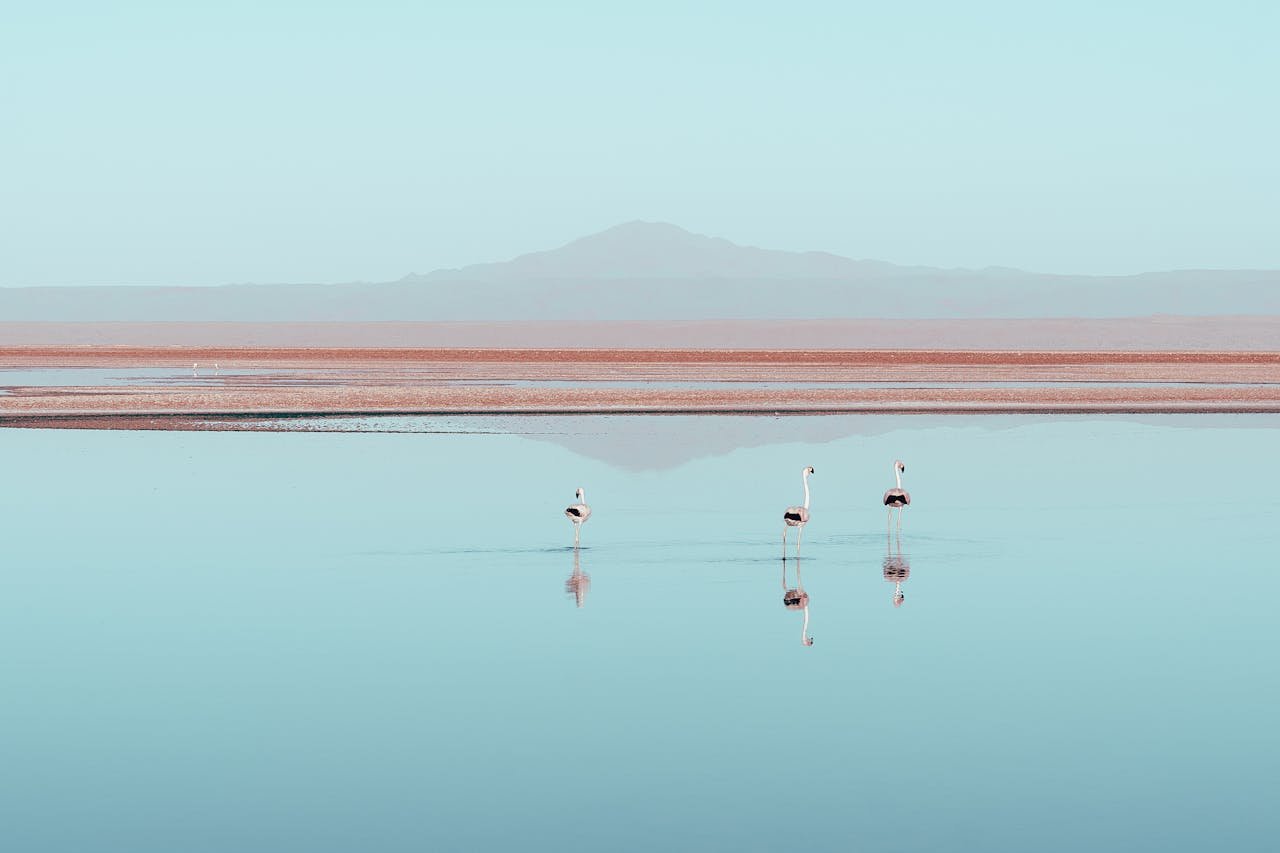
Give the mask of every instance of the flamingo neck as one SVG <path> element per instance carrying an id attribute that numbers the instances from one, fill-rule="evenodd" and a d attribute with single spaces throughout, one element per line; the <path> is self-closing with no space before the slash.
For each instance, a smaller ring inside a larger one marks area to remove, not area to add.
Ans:
<path id="1" fill-rule="evenodd" d="M 803 505 L 806 510 L 810 507 L 810 492 L 808 484 L 808 473 L 806 472 L 803 479 L 805 496 Z"/>
<path id="2" fill-rule="evenodd" d="M 901 471 L 895 465 L 895 475 L 896 485 L 899 490 L 902 486 L 901 475 Z"/>
<path id="3" fill-rule="evenodd" d="M 807 632 L 809 621 L 809 608 L 807 604 L 803 609 L 804 616 L 801 635 L 802 644 L 808 646 L 808 639 Z"/>

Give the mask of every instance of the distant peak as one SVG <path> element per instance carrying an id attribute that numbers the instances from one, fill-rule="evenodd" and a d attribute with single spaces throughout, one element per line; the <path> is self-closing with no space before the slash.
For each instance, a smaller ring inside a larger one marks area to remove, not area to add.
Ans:
<path id="1" fill-rule="evenodd" d="M 688 230 L 674 224 L 666 222 L 642 220 L 637 219 L 621 223 L 606 229 L 600 233 L 631 231 L 638 232 L 672 232 L 690 234 Z"/>
<path id="2" fill-rule="evenodd" d="M 425 278 L 433 280 L 537 280 L 772 279 L 846 279 L 889 274 L 900 268 L 882 262 L 853 260 L 824 252 L 788 252 L 737 244 L 726 239 L 699 234 L 668 222 L 633 220 L 590 234 L 551 250 L 528 253 L 505 262 L 473 265 L 459 269 L 436 271 Z"/>
<path id="3" fill-rule="evenodd" d="M 702 240 L 729 243 L 725 241 L 694 233 L 672 223 L 640 220 L 634 220 L 619 224 L 595 233 L 577 239 L 567 245 L 572 245 L 590 241 L 603 240 L 623 240 L 636 242 L 675 241 L 685 242 Z"/>

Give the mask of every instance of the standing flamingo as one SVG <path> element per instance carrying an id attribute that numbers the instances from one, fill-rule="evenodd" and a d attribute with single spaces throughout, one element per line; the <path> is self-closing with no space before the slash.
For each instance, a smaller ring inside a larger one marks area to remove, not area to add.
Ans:
<path id="1" fill-rule="evenodd" d="M 789 610 L 803 610 L 804 618 L 802 626 L 801 639 L 803 646 L 813 646 L 813 638 L 808 635 L 809 613 L 809 605 L 810 597 L 804 589 L 800 571 L 800 560 L 796 559 L 796 574 L 797 586 L 793 588 L 788 588 L 786 580 L 786 564 L 784 559 L 782 573 L 783 601 L 784 607 Z"/>
<path id="2" fill-rule="evenodd" d="M 576 497 L 578 502 L 566 508 L 564 512 L 574 525 L 575 537 L 574 544 L 576 548 L 579 544 L 581 526 L 588 520 L 591 514 L 591 509 L 585 502 L 585 493 L 581 487 L 576 490 Z"/>
<path id="3" fill-rule="evenodd" d="M 798 527 L 796 553 L 797 560 L 799 557 L 803 530 L 809 519 L 810 492 L 808 482 L 809 476 L 815 473 L 815 469 L 811 467 L 805 467 L 802 473 L 804 488 L 804 506 L 790 506 L 784 512 L 784 527 L 782 536 L 783 552 L 783 559 L 785 562 L 787 527 Z"/>
<path id="4" fill-rule="evenodd" d="M 888 490 L 884 493 L 883 502 L 888 509 L 886 524 L 888 529 L 894 508 L 898 508 L 898 530 L 901 530 L 902 514 L 902 508 L 910 505 L 911 500 L 908 492 L 902 488 L 901 474 L 905 472 L 905 464 L 900 460 L 895 460 L 894 467 L 896 487 Z"/>

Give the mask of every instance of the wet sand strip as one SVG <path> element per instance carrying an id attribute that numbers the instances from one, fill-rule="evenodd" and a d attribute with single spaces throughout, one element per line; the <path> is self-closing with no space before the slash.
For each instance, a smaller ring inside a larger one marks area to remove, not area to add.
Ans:
<path id="1" fill-rule="evenodd" d="M 0 347 L 0 368 L 35 369 L 169 369 L 174 379 L 190 376 L 204 386 L 214 380 L 227 385 L 315 384 L 400 385 L 427 382 L 591 382 L 595 381 L 792 383 L 805 382 L 947 382 L 1268 383 L 1280 381 L 1280 352 L 1168 351 L 789 350 L 451 349 L 225 349 Z"/>
<path id="2" fill-rule="evenodd" d="M 940 414 L 1262 413 L 1280 412 L 1280 386 L 1194 386 L 1118 387 L 1089 385 L 1078 388 L 905 388 L 829 390 L 745 387 L 741 390 L 558 389 L 531 387 L 436 387 L 419 389 L 366 387 L 327 387 L 261 391 L 114 388 L 109 391 L 77 388 L 0 397 L 0 424 L 11 426 L 71 426 L 89 419 L 95 426 L 137 427 L 139 420 L 167 421 L 171 428 L 192 428 L 192 422 L 243 418 L 360 417 L 383 415 L 564 414 L 809 414 L 827 413 Z"/>
<path id="3" fill-rule="evenodd" d="M 57 386 L 10 386 L 0 398 L 0 426 L 153 429 L 281 429 L 280 419 L 393 415 L 556 414 L 979 414 L 1280 413 L 1280 352 L 1161 352 L 684 350 L 262 349 L 76 348 L 0 347 L 0 367 L 31 369 L 167 367 L 188 372 L 192 363 L 220 364 L 220 375 L 173 379 L 167 385 Z M 870 382 L 872 387 L 795 388 L 791 383 L 821 383 Z M 977 387 L 963 383 L 1020 383 L 1018 387 Z M 249 369 L 281 372 L 247 377 L 234 371 Z M 590 387 L 600 381 L 635 383 L 621 387 Z M 575 382 L 577 387 L 555 387 L 551 382 Z M 945 382 L 959 384 L 932 388 L 928 382 Z M 683 387 L 654 386 L 678 381 Z"/>

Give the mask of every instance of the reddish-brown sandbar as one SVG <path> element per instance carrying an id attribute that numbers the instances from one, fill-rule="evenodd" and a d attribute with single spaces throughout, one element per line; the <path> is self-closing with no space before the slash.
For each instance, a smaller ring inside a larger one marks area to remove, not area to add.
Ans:
<path id="1" fill-rule="evenodd" d="M 751 350 L 523 349 L 277 348 L 0 347 L 0 368 L 166 368 L 182 371 L 199 362 L 208 376 L 212 365 L 220 364 L 233 384 L 235 371 L 308 371 L 305 376 L 281 374 L 276 380 L 401 385 L 428 381 L 728 381 L 758 383 L 789 382 L 1130 382 L 1257 383 L 1280 381 L 1280 352 L 1135 351 Z"/>
<path id="2" fill-rule="evenodd" d="M 196 426 L 204 420 L 338 415 L 504 413 L 985 413 L 1280 412 L 1280 352 L 875 350 L 715 350 L 302 348 L 0 347 L 0 368 L 54 371 L 60 368 L 113 368 L 126 375 L 113 385 L 10 385 L 0 397 L 0 424 L 12 426 Z M 171 368 L 174 372 L 159 383 L 131 383 L 128 368 Z M 202 375 L 190 376 L 192 363 L 205 365 Z"/>

